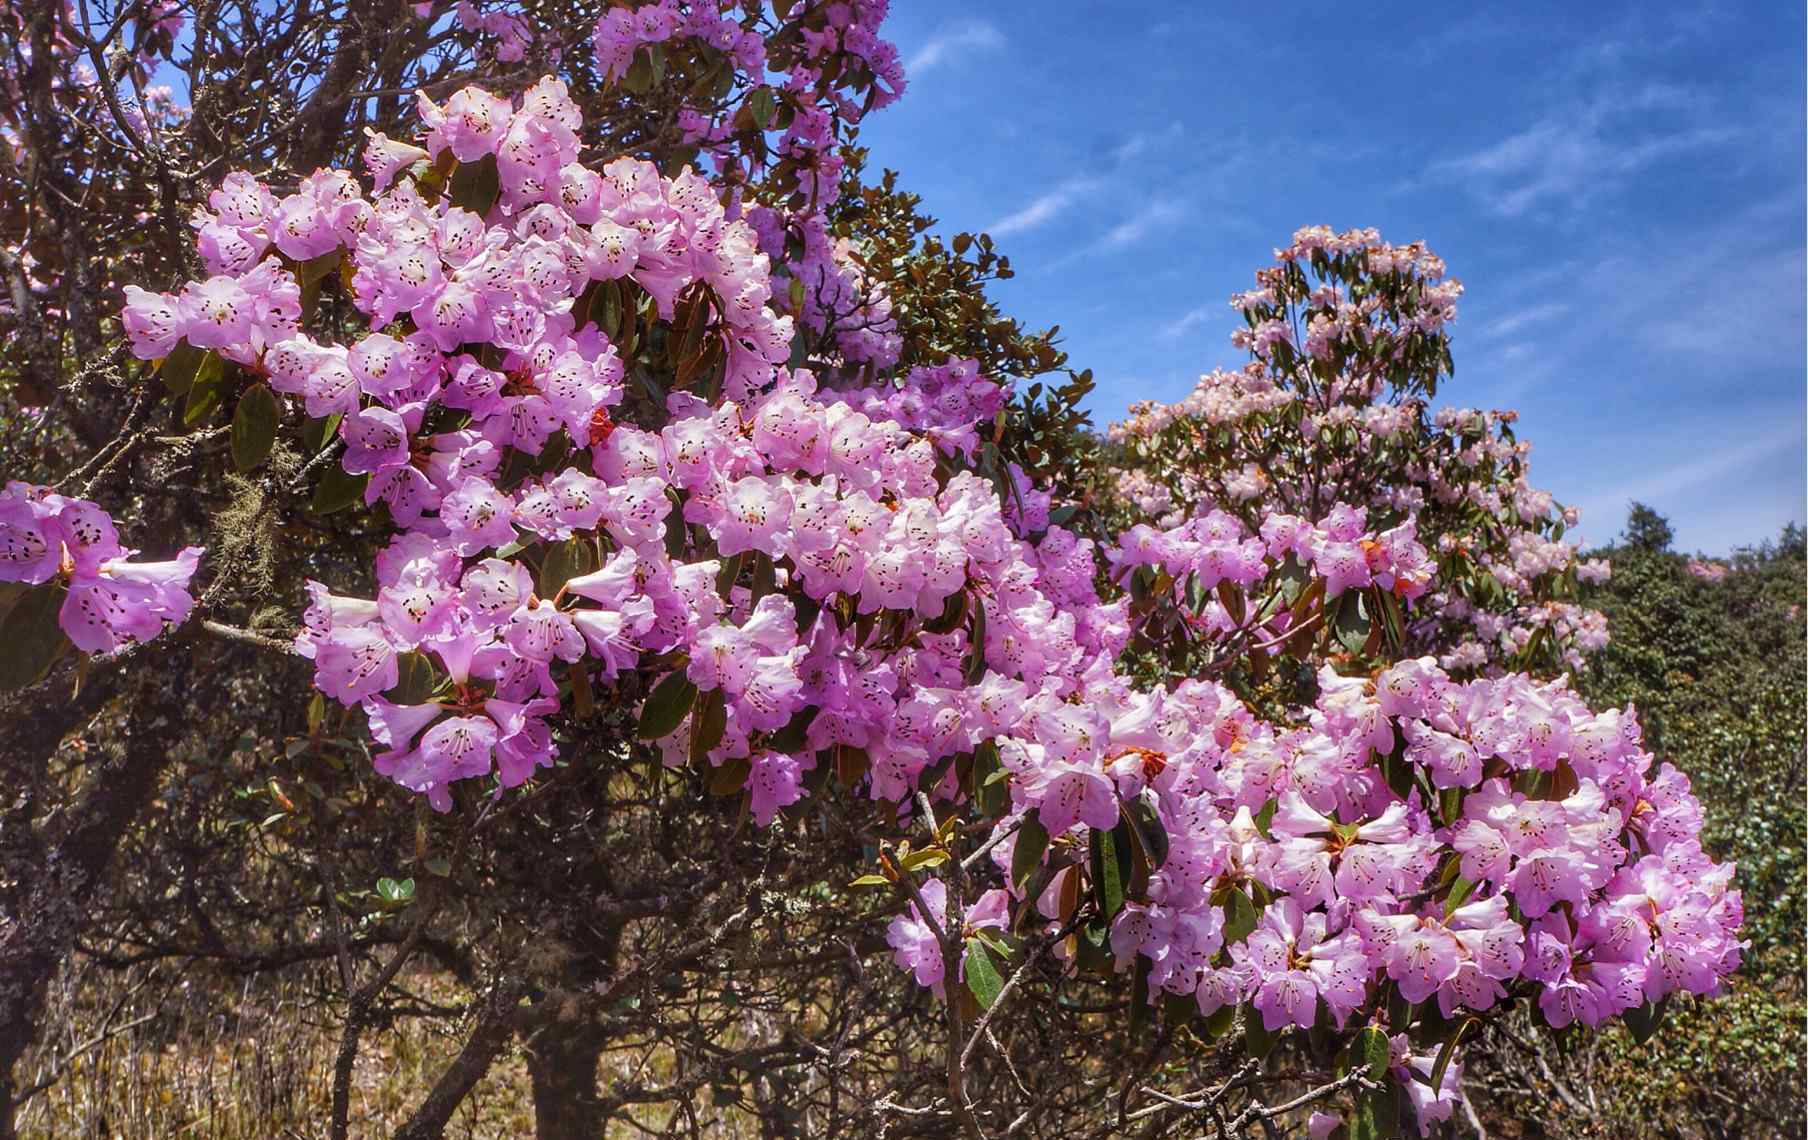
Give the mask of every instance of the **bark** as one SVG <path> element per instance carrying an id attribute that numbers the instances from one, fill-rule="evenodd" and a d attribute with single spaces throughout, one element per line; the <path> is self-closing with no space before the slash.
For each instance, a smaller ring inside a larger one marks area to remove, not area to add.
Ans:
<path id="1" fill-rule="evenodd" d="M 597 1090 L 597 1071 L 607 1035 L 583 1017 L 567 1020 L 544 1015 L 529 1042 L 529 1067 L 536 1124 L 535 1140 L 597 1140 L 604 1135 L 605 1113 Z"/>

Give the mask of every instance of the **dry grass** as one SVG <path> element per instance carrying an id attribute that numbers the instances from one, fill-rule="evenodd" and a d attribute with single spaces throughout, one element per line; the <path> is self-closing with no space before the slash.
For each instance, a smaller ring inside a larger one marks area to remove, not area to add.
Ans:
<path id="1" fill-rule="evenodd" d="M 312 1140 L 326 1135 L 337 1020 L 299 976 L 227 978 L 164 966 L 133 971 L 75 970 L 60 980 L 53 995 L 45 1040 L 22 1068 L 25 1086 L 57 1078 L 23 1106 L 18 1123 L 25 1140 L 98 1140 L 156 1138 L 191 1140 Z M 386 1135 L 402 1122 L 461 1043 L 452 1026 L 435 1020 L 403 1019 L 392 1028 L 368 1035 L 355 1074 L 351 1111 L 353 1136 Z M 506 1053 L 459 1110 L 445 1134 L 451 1139 L 474 1140 L 531 1135 L 533 1122 L 525 1060 L 517 1048 Z M 424 975 L 413 982 L 430 992 L 434 979 Z"/>

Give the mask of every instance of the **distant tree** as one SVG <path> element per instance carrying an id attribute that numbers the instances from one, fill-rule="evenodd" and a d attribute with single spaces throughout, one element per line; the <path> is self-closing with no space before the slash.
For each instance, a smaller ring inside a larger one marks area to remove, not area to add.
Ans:
<path id="1" fill-rule="evenodd" d="M 1668 552 L 1675 534 L 1666 518 L 1645 504 L 1634 502 L 1631 506 L 1624 534 L 1624 544 L 1631 549 L 1655 553 Z"/>

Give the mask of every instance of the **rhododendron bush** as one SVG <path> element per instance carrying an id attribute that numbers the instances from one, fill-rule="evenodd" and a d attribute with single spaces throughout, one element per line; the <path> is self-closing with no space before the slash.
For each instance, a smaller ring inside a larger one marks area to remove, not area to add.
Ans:
<path id="1" fill-rule="evenodd" d="M 1060 360 L 1003 325 L 954 345 L 908 340 L 951 301 L 875 251 L 848 199 L 847 129 L 905 87 L 879 2 L 613 5 L 590 27 L 582 64 L 546 11 L 459 6 L 437 34 L 474 36 L 473 82 L 421 91 L 355 146 L 357 167 L 212 170 L 191 210 L 192 272 L 120 284 L 121 432 L 0 497 L 9 679 L 45 690 L 115 682 L 200 639 L 312 679 L 269 699 L 298 718 L 257 783 L 271 845 L 317 851 L 313 893 L 273 939 L 335 961 L 344 1022 L 329 1127 L 346 1135 L 359 1038 L 376 1030 L 410 955 L 436 957 L 474 993 L 468 1043 L 402 1131 L 433 1136 L 514 1032 L 558 1065 L 533 1070 L 541 1135 L 584 1135 L 635 1103 L 688 1103 L 707 1085 L 718 1109 L 766 1116 L 795 1094 L 790 1126 L 814 1133 L 1066 1131 L 1077 1119 L 1124 1130 L 1246 1129 L 1277 1120 L 1355 1135 L 1432 1134 L 1462 1100 L 1467 1041 L 1510 1010 L 1534 1010 L 1542 1031 L 1594 1030 L 1620 1019 L 1647 1036 L 1679 995 L 1714 995 L 1740 963 L 1740 892 L 1700 843 L 1701 813 L 1684 776 L 1645 752 L 1635 709 L 1588 709 L 1561 672 L 1605 636 L 1575 590 L 1599 572 L 1561 541 L 1565 515 L 1527 483 L 1508 415 L 1430 412 L 1458 288 L 1424 248 L 1306 230 L 1239 303 L 1255 361 L 1173 408 L 1141 407 L 1106 447 L 1068 430 L 1083 374 L 1048 396 L 1024 383 Z M 178 531 L 145 536 L 172 561 L 130 561 L 98 488 L 133 533 L 131 449 L 174 451 L 185 482 L 232 490 L 224 543 Z M 835 1010 L 771 998 L 707 1040 L 662 1036 L 661 994 L 731 1010 L 766 978 L 814 977 L 863 996 Z M 694 1074 L 597 1098 L 594 1042 L 635 1035 L 685 1056 Z M 590 966 L 533 942 L 555 912 L 609 931 Z M 339 866 L 359 842 L 387 875 L 355 932 Z M 639 862 L 577 872 L 573 845 L 615 843 Z M 944 282 L 972 318 L 990 262 Z M 677 820 L 697 820 L 681 854 L 651 837 Z M 763 1065 L 804 1074 L 748 1094 Z"/>

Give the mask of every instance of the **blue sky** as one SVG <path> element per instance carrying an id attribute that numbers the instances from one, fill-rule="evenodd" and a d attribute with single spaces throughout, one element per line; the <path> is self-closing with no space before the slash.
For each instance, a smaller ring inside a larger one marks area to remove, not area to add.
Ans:
<path id="1" fill-rule="evenodd" d="M 1137 398 L 1178 399 L 1210 366 L 1235 363 L 1228 299 L 1299 225 L 1377 226 L 1389 240 L 1426 239 L 1468 288 L 1455 329 L 1453 403 L 1520 408 L 1522 437 L 1534 440 L 1534 481 L 1582 508 L 1588 539 L 1611 539 L 1635 497 L 1671 517 L 1681 547 L 1720 553 L 1804 518 L 1804 27 L 1798 5 L 1519 4 L 1452 16 L 1420 4 L 1318 5 L 896 2 L 886 29 L 911 65 L 908 95 L 863 128 L 874 167 L 895 167 L 947 230 L 989 228 L 1019 273 L 997 291 L 1007 310 L 1036 327 L 1059 322 L 1074 363 L 1099 378 L 1090 409 L 1101 428 Z"/>

